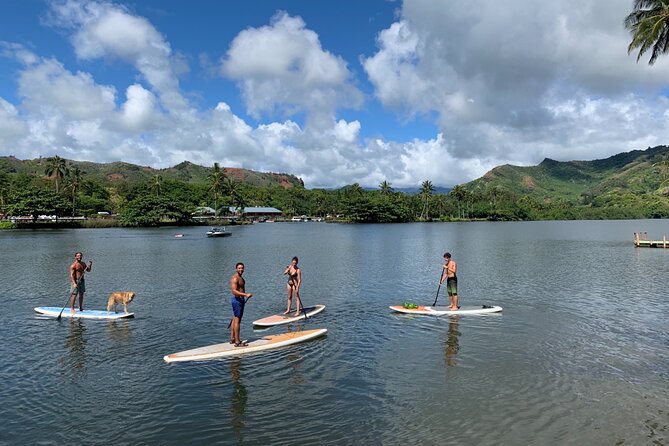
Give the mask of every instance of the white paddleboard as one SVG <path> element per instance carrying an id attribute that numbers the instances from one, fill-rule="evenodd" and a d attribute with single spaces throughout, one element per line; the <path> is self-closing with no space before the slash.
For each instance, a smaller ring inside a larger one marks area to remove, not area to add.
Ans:
<path id="1" fill-rule="evenodd" d="M 303 308 L 299 316 L 294 316 L 294 312 L 291 311 L 289 314 L 281 314 L 283 313 L 276 314 L 254 321 L 253 324 L 257 326 L 266 327 L 290 323 L 296 321 L 310 317 L 319 313 L 325 309 L 325 305 L 315 305 L 315 306 Z M 304 316 L 306 311 L 306 317 Z"/>
<path id="2" fill-rule="evenodd" d="M 38 313 L 47 316 L 58 317 L 59 313 L 64 318 L 76 318 L 99 319 L 109 320 L 134 317 L 134 313 L 126 313 L 122 312 L 116 313 L 103 310 L 86 310 L 82 311 L 76 310 L 73 314 L 70 308 L 65 308 L 63 311 L 62 307 L 37 307 L 33 309 Z"/>
<path id="3" fill-rule="evenodd" d="M 269 335 L 259 339 L 248 341 L 248 346 L 236 347 L 228 342 L 184 351 L 167 355 L 163 359 L 167 362 L 196 361 L 233 356 L 277 348 L 306 341 L 324 335 L 328 329 L 314 329 L 296 332 L 290 332 L 277 335 Z"/>
<path id="4" fill-rule="evenodd" d="M 416 308 L 406 308 L 400 304 L 396 306 L 390 306 L 390 309 L 396 312 L 408 314 L 433 315 L 453 315 L 476 314 L 496 313 L 502 311 L 502 307 L 498 306 L 461 306 L 459 310 L 455 311 L 450 310 L 450 307 L 446 306 L 420 306 Z"/>

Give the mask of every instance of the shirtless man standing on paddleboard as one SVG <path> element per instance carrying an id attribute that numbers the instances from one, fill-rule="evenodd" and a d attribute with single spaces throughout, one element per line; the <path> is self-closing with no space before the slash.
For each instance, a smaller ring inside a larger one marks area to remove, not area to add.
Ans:
<path id="1" fill-rule="evenodd" d="M 75 252 L 75 261 L 71 264 L 69 269 L 71 284 L 71 312 L 75 314 L 75 304 L 77 293 L 79 297 L 79 310 L 84 311 L 83 305 L 84 295 L 86 290 L 85 285 L 84 272 L 91 272 L 92 263 L 92 259 L 87 266 L 82 260 L 83 254 L 80 252 Z"/>
<path id="2" fill-rule="evenodd" d="M 244 310 L 244 307 L 247 300 L 252 297 L 252 293 L 245 293 L 245 281 L 242 276 L 244 272 L 244 264 L 240 262 L 236 264 L 236 271 L 230 280 L 230 286 L 232 294 L 231 305 L 232 303 L 233 317 L 231 327 L 231 342 L 237 347 L 247 346 L 248 344 L 241 341 L 240 334 L 240 325 Z"/>
<path id="3" fill-rule="evenodd" d="M 443 257 L 445 262 L 443 268 L 442 276 L 440 282 L 440 286 L 446 279 L 447 285 L 447 290 L 449 297 L 450 304 L 449 307 L 452 311 L 457 311 L 459 308 L 458 304 L 457 283 L 457 263 L 451 259 L 451 254 L 447 251 Z"/>

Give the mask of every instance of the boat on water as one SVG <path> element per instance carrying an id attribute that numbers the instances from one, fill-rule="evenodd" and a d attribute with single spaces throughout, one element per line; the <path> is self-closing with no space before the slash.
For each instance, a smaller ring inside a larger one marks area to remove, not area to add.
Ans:
<path id="1" fill-rule="evenodd" d="M 232 234 L 233 233 L 226 231 L 225 227 L 221 228 L 214 227 L 210 230 L 206 232 L 207 237 L 222 237 L 231 236 Z"/>

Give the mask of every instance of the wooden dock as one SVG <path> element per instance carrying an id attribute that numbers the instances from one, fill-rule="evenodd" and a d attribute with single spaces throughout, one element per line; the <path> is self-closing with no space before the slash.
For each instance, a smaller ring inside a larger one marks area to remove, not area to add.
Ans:
<path id="1" fill-rule="evenodd" d="M 662 240 L 649 240 L 648 237 L 647 232 L 642 232 L 636 233 L 635 231 L 634 236 L 634 243 L 635 247 L 641 247 L 664 248 L 669 248 L 669 241 L 665 235 Z"/>

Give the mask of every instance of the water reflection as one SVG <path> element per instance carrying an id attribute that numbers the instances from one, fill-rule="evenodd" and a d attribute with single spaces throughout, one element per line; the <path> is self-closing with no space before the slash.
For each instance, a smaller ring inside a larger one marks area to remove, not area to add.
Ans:
<path id="1" fill-rule="evenodd" d="M 458 322 L 459 316 L 455 315 L 450 317 L 447 336 L 445 344 L 445 361 L 447 367 L 452 367 L 456 365 L 456 357 L 459 350 L 459 337 L 461 333 L 458 329 Z"/>
<path id="2" fill-rule="evenodd" d="M 291 381 L 294 385 L 298 386 L 303 385 L 305 381 L 301 368 L 301 357 L 299 348 L 287 353 L 286 358 L 288 364 L 294 372 L 290 374 Z M 298 322 L 294 324 L 288 324 L 286 331 L 286 333 L 290 333 L 303 331 L 303 325 Z"/>
<path id="3" fill-rule="evenodd" d="M 126 321 L 117 321 L 113 320 L 108 322 L 106 328 L 110 340 L 115 341 L 122 343 L 126 343 L 130 341 L 132 333 L 131 330 L 131 325 Z"/>
<path id="4" fill-rule="evenodd" d="M 231 358 L 229 361 L 232 383 L 231 409 L 230 407 L 232 429 L 240 444 L 242 444 L 244 440 L 245 414 L 247 406 L 248 397 L 247 390 L 241 381 L 241 375 L 240 370 L 241 358 Z"/>
<path id="5" fill-rule="evenodd" d="M 85 336 L 86 330 L 86 326 L 81 319 L 75 318 L 69 319 L 69 332 L 65 341 L 65 347 L 68 354 L 62 358 L 61 363 L 64 367 L 63 374 L 68 375 L 72 373 L 74 378 L 85 376 L 87 359 L 85 349 L 87 341 Z"/>

